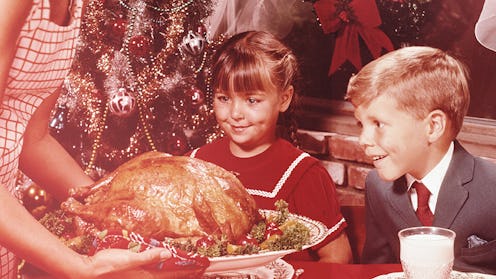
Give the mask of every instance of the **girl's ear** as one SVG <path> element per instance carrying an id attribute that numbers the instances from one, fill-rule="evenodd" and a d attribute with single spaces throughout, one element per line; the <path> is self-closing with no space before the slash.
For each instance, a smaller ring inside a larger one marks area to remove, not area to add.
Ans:
<path id="1" fill-rule="evenodd" d="M 291 84 L 287 89 L 280 93 L 280 105 L 279 110 L 280 112 L 284 112 L 288 109 L 290 104 L 293 97 L 294 92 L 294 88 Z"/>
<path id="2" fill-rule="evenodd" d="M 427 120 L 429 121 L 428 126 L 428 136 L 430 143 L 435 142 L 437 141 L 445 135 L 448 131 L 447 123 L 447 119 L 448 119 L 446 115 L 443 111 L 436 109 L 429 113 Z"/>

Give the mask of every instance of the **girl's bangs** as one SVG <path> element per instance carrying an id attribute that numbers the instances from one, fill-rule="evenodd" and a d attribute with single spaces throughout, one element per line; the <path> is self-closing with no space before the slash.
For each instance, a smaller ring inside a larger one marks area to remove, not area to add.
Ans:
<path id="1" fill-rule="evenodd" d="M 270 77 L 265 66 L 256 64 L 260 64 L 256 60 L 248 61 L 241 59 L 233 63 L 228 63 L 219 69 L 217 76 L 217 84 L 215 84 L 216 89 L 226 92 L 244 92 L 265 91 L 271 83 Z"/>

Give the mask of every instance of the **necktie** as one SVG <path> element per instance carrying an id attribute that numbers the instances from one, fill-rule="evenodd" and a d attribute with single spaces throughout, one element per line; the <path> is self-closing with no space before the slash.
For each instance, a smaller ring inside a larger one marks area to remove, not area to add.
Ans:
<path id="1" fill-rule="evenodd" d="M 434 216 L 428 205 L 429 198 L 431 194 L 429 190 L 422 183 L 416 182 L 412 185 L 412 187 L 416 188 L 418 205 L 417 209 L 416 214 L 419 219 L 424 226 L 430 226 L 432 225 Z"/>

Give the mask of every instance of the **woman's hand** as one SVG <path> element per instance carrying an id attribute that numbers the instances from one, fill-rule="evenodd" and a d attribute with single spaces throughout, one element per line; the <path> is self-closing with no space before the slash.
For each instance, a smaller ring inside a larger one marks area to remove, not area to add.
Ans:
<path id="1" fill-rule="evenodd" d="M 173 272 L 168 272 L 158 268 L 160 262 L 172 258 L 170 250 L 163 248 L 154 248 L 138 253 L 123 249 L 108 249 L 102 250 L 90 257 L 83 255 L 83 264 L 76 270 L 70 276 L 70 278 L 137 278 L 141 279 L 156 278 L 172 278 Z"/>

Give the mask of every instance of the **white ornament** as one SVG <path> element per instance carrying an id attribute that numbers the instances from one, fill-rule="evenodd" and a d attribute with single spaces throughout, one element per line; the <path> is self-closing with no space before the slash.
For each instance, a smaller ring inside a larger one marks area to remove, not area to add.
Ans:
<path id="1" fill-rule="evenodd" d="M 130 115 L 134 110 L 136 105 L 136 101 L 135 97 L 124 88 L 119 88 L 117 92 L 110 97 L 109 104 L 109 109 L 114 115 L 122 117 L 126 117 Z"/>

